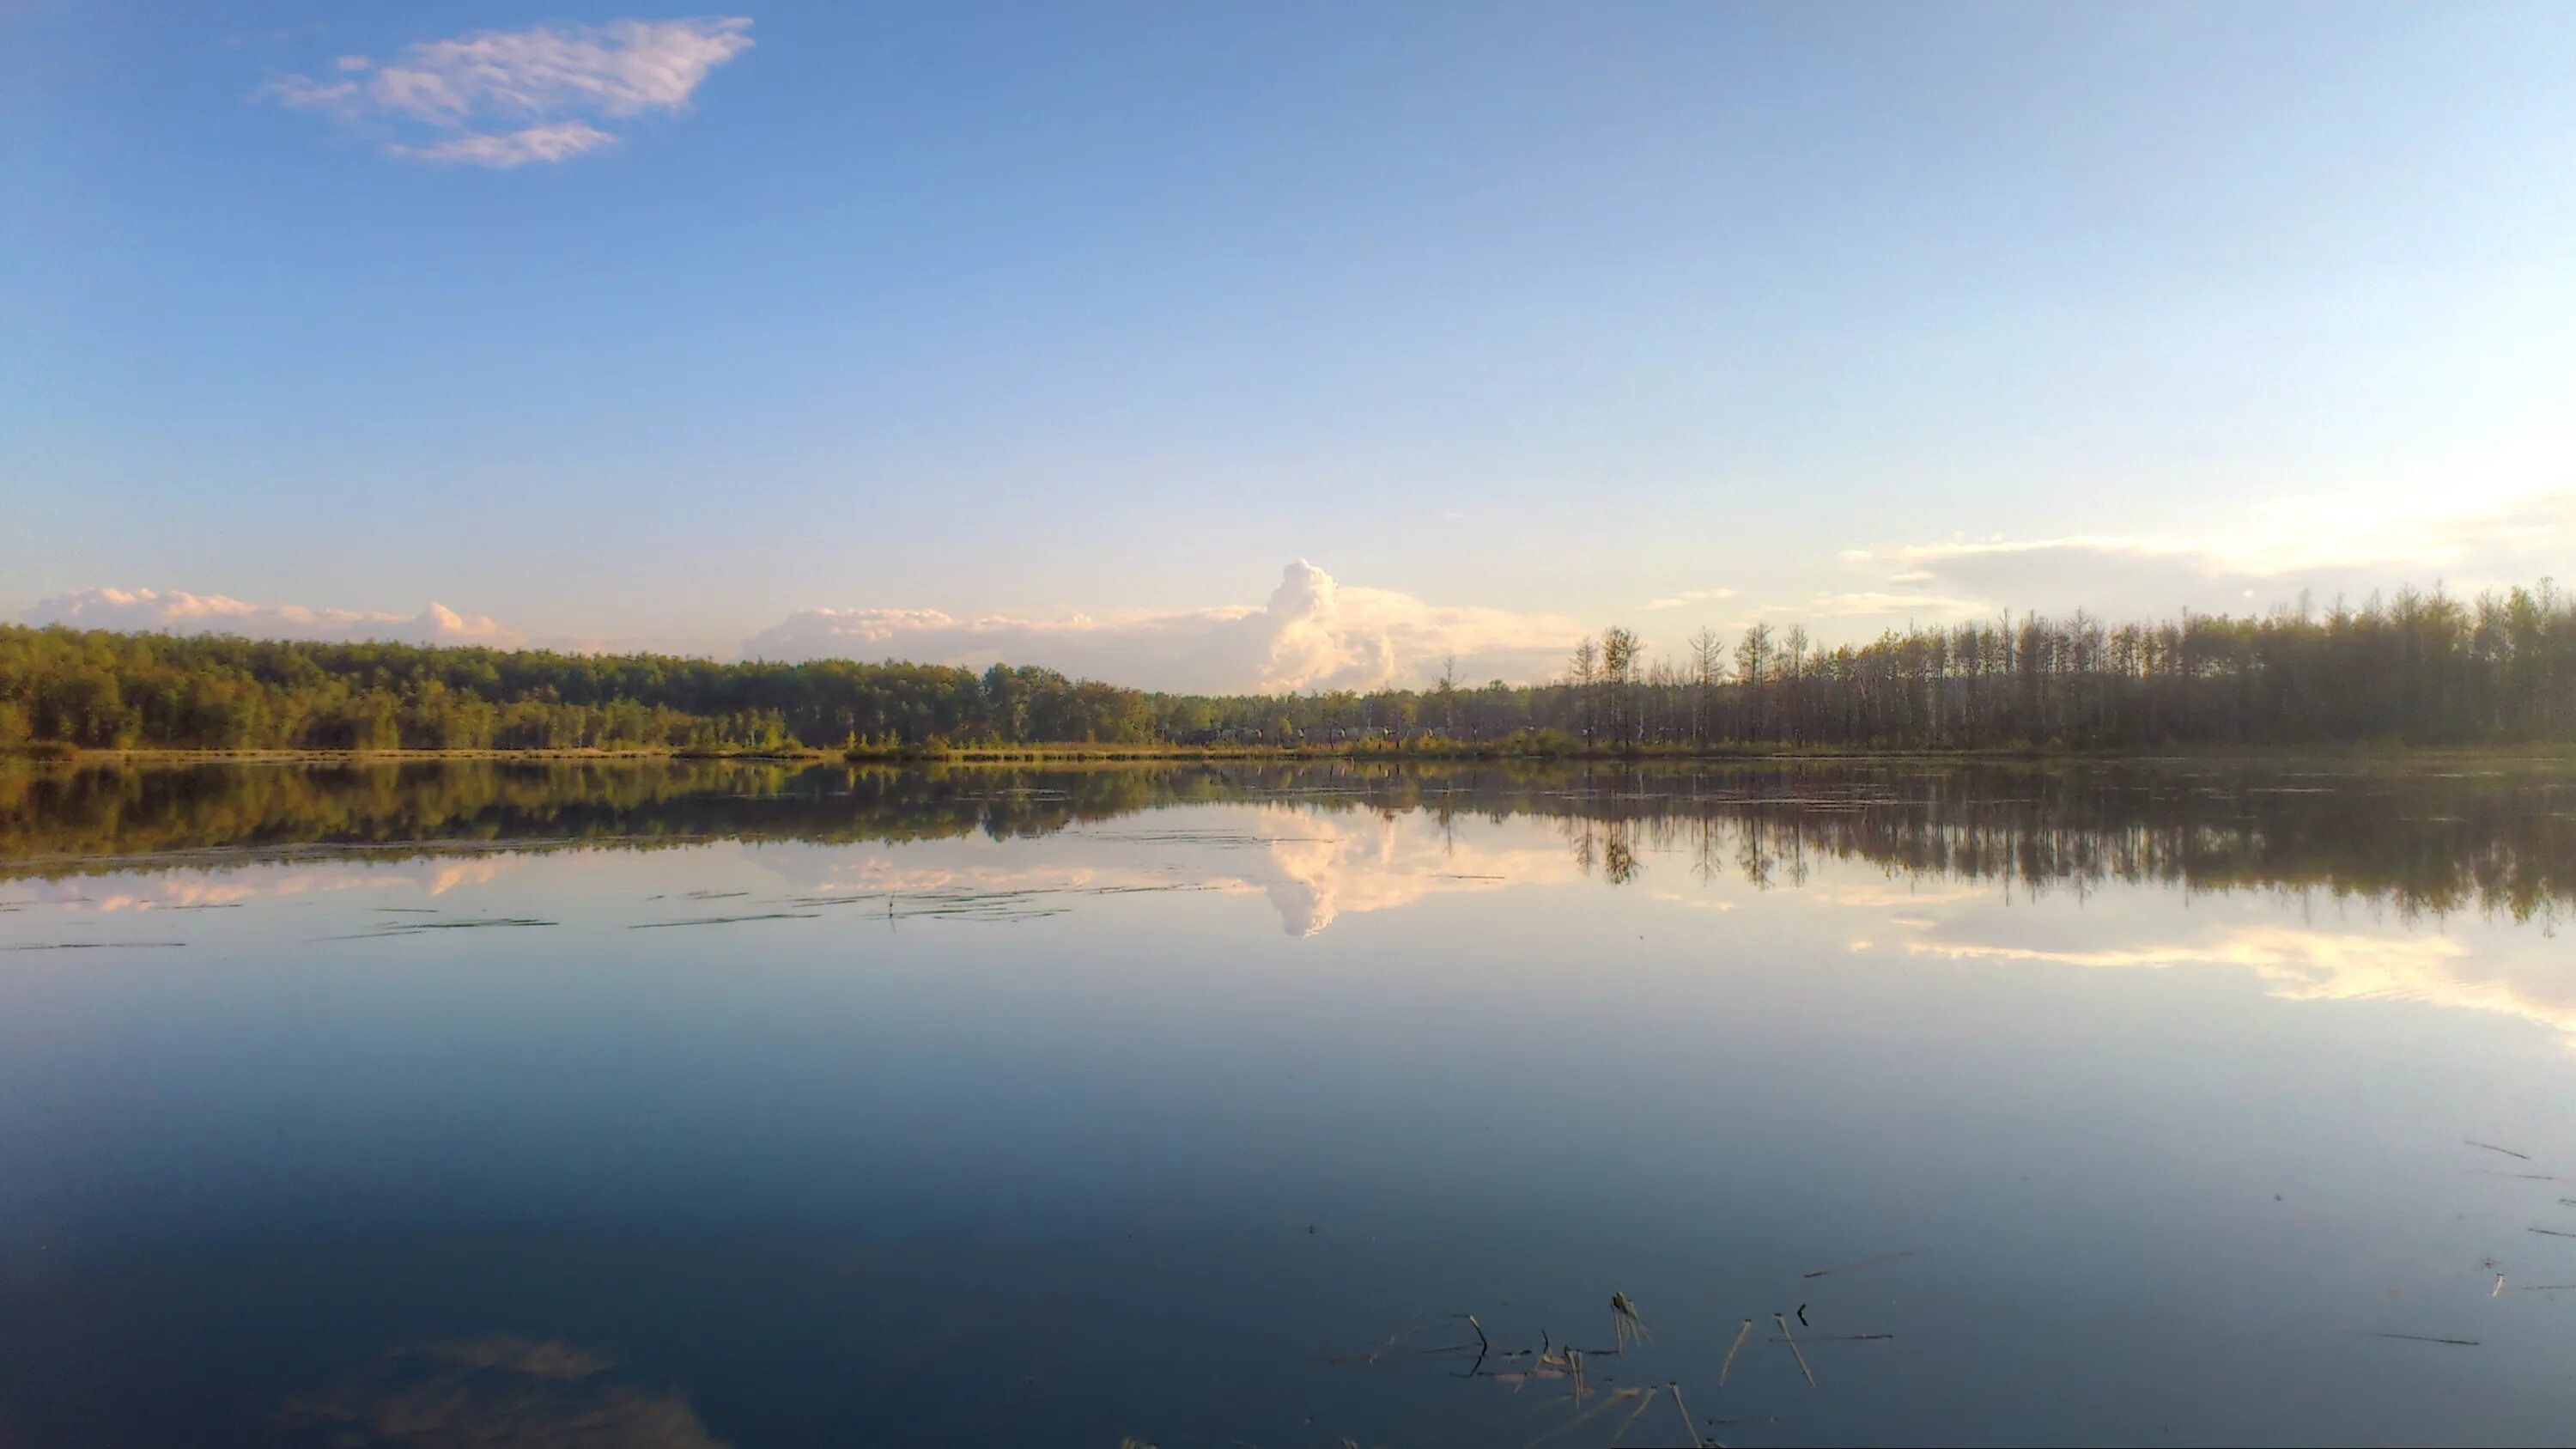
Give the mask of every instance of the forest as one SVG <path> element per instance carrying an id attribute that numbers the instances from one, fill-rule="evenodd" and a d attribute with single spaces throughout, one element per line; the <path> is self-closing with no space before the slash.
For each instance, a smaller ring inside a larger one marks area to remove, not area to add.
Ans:
<path id="1" fill-rule="evenodd" d="M 2362 604 L 2112 625 L 2082 612 L 1891 631 L 1865 643 L 1819 647 L 1803 628 L 1754 624 L 1730 639 L 1703 628 L 1662 655 L 1625 627 L 1574 643 L 1560 677 L 1539 684 L 1463 683 L 1452 666 L 1424 688 L 1234 696 L 1152 693 L 1025 666 L 975 669 L 899 662 L 723 663 L 701 658 L 304 642 L 0 626 L 0 748 L 251 750 L 632 750 L 716 753 L 900 750 L 1059 744 L 1462 749 L 1539 754 L 1802 748 L 1962 750 L 2353 743 L 2431 745 L 2564 742 L 2576 737 L 2576 598 L 2547 583 L 2466 600 L 2410 589 Z"/>

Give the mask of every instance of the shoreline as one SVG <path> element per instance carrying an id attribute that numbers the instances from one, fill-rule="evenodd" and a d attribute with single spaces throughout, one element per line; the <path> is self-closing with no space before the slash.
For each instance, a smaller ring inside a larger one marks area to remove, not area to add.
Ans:
<path id="1" fill-rule="evenodd" d="M 679 762 L 876 766 L 945 764 L 1242 763 L 1366 762 L 1387 763 L 1651 764 L 1709 762 L 2102 762 L 2168 760 L 2271 760 L 2331 758 L 2364 761 L 2471 761 L 2576 763 L 2576 743 L 2425 745 L 2329 742 L 2309 744 L 2183 745 L 2129 748 L 2015 746 L 1867 748 L 1765 744 L 1697 747 L 1585 748 L 1544 751 L 1462 743 L 1399 747 L 1383 745 L 1239 746 L 1046 744 L 881 750 L 694 751 L 669 749 L 249 750 L 15 748 L 0 751 L 0 763 L 82 767 L 277 764 L 330 765 L 482 762 L 573 764 L 665 764 Z"/>

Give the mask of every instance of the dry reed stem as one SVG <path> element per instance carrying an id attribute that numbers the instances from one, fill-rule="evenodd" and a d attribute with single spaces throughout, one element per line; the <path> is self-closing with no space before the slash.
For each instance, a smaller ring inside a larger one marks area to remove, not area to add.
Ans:
<path id="1" fill-rule="evenodd" d="M 1725 1386 L 1733 1361 L 1748 1337 L 1754 1321 L 1748 1317 L 1743 1322 L 1722 1363 L 1719 1385 L 1721 1389 Z"/>
<path id="2" fill-rule="evenodd" d="M 1812 1390 L 1818 1387 L 1814 1376 L 1790 1330 L 1785 1316 L 1775 1312 L 1775 1322 L 1780 1328 L 1782 1339 L 1791 1350 L 1799 1368 Z"/>
<path id="3" fill-rule="evenodd" d="M 1677 1381 L 1668 1385 L 1681 1418 L 1692 1449 L 1703 1449 L 1701 1438 L 1683 1400 Z"/>

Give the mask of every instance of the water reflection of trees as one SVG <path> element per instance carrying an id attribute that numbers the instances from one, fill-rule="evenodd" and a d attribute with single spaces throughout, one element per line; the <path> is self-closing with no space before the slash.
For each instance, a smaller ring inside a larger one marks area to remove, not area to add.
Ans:
<path id="1" fill-rule="evenodd" d="M 275 1443 L 336 1449 L 423 1449 L 427 1446 L 479 1446 L 494 1449 L 725 1449 L 681 1395 L 627 1381 L 607 1359 L 561 1342 L 498 1336 L 463 1343 L 411 1345 L 382 1354 L 344 1385 L 292 1400 L 276 1416 Z"/>
<path id="2" fill-rule="evenodd" d="M 2197 890 L 2287 887 L 2387 899 L 2410 911 L 2498 910 L 2523 918 L 2576 896 L 2576 773 L 2536 764 L 2457 768 L 2236 763 L 1957 764 L 1758 762 L 1672 766 L 1357 765 L 903 769 L 710 762 L 562 764 L 482 762 L 0 769 L 0 872 L 21 876 L 130 868 L 139 856 L 202 865 L 201 851 L 254 857 L 311 848 L 654 846 L 721 838 L 895 842 L 979 833 L 995 839 L 1037 835 L 1158 807 L 1187 803 L 1288 802 L 1319 811 L 1419 812 L 1441 823 L 1535 817 L 1552 821 L 1583 868 L 1620 883 L 1670 862 L 1700 876 L 1729 871 L 1760 884 L 1796 886 L 1816 857 L 1872 863 L 1894 875 L 2083 890 L 2107 882 L 2174 884 Z"/>
<path id="3" fill-rule="evenodd" d="M 2411 912 L 2500 911 L 2521 919 L 2576 897 L 2576 775 L 2544 766 L 2459 770 L 2141 763 L 2025 768 L 1998 765 L 1910 768 L 1897 765 L 1572 772 L 1587 788 L 1528 791 L 1518 808 L 1557 817 L 1577 864 L 1616 883 L 1669 858 L 1703 880 L 1728 870 L 1760 886 L 1803 884 L 1813 857 L 1870 863 L 1897 877 L 2011 883 L 2034 892 L 2118 883 L 2176 885 L 2195 890 L 2290 889 L 2386 899 Z"/>
<path id="4" fill-rule="evenodd" d="M 148 768 L 0 770 L 0 856 L 22 874 L 96 857 L 314 846 L 584 842 L 645 846 L 725 837 L 900 841 L 981 832 L 996 837 L 1043 833 L 1197 795 L 1184 782 L 1119 771 L 1072 772 L 1035 781 L 1014 772 L 937 772 L 702 761 L 572 764 L 505 761 L 413 762 L 352 765 L 201 765 Z"/>

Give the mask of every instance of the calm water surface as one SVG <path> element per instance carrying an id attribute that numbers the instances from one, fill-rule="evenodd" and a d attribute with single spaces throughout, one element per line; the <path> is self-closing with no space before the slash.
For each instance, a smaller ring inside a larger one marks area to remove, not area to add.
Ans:
<path id="1" fill-rule="evenodd" d="M 2575 1423 L 2576 1208 L 2576 955 L 2555 931 L 2576 891 L 2576 778 L 2541 767 L 2165 764 L 2078 767 L 1368 768 L 894 772 L 718 766 L 255 768 L 0 774 L 0 1441 L 8 1445 L 979 1444 L 1645 1444 L 1851 1441 L 2564 1442 Z M 1621 1354 L 1616 1292 L 1652 1334 Z"/>

